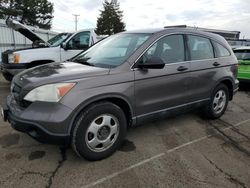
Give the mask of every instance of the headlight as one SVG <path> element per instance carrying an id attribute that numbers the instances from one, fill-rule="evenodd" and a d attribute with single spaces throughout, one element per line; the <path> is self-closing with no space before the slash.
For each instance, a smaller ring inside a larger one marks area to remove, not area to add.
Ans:
<path id="1" fill-rule="evenodd" d="M 31 102 L 38 101 L 53 102 L 57 102 L 72 89 L 75 84 L 76 83 L 58 83 L 56 84 L 50 84 L 41 86 L 34 89 L 27 94 L 23 99 Z"/>
<path id="2" fill-rule="evenodd" d="M 8 57 L 8 62 L 11 63 L 19 63 L 20 61 L 20 54 L 16 53 L 14 54 L 9 54 Z"/>

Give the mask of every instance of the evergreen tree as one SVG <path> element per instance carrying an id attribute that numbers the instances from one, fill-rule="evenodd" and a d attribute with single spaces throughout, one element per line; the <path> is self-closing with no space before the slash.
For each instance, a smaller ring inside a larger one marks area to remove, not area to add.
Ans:
<path id="1" fill-rule="evenodd" d="M 99 11 L 101 12 L 100 15 L 97 20 L 97 24 L 96 33 L 99 35 L 111 35 L 115 33 L 121 32 L 125 30 L 125 24 L 122 20 L 123 16 L 123 12 L 120 9 L 118 4 L 111 2 L 113 1 L 109 2 L 106 0 L 105 1 L 103 4 L 103 6 L 104 10 Z"/>
<path id="2" fill-rule="evenodd" d="M 52 12 L 53 14 L 53 4 L 47 0 L 0 0 L 0 18 L 5 19 L 9 18 L 10 17 L 19 21 L 24 24 L 30 25 L 33 26 L 38 26 L 39 28 L 50 29 L 52 24 L 51 22 L 53 17 Z"/>

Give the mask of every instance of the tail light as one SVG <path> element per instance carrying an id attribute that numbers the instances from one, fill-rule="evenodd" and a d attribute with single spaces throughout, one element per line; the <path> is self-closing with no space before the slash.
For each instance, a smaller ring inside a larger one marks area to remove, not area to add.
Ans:
<path id="1" fill-rule="evenodd" d="M 231 71 L 236 78 L 238 74 L 239 63 L 238 65 L 238 62 L 237 64 L 233 64 L 231 67 Z"/>

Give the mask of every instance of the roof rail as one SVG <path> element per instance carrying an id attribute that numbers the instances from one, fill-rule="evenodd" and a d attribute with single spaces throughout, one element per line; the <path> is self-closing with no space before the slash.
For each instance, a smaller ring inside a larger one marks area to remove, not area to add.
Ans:
<path id="1" fill-rule="evenodd" d="M 188 26 L 186 25 L 175 25 L 171 26 L 164 26 L 164 28 L 186 28 Z"/>

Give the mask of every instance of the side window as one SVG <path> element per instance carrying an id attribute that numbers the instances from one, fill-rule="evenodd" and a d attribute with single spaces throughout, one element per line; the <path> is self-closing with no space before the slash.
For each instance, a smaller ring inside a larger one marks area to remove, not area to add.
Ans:
<path id="1" fill-rule="evenodd" d="M 191 60 L 196 60 L 209 59 L 214 58 L 214 54 L 212 45 L 209 39 L 202 37 L 190 35 L 188 35 L 188 45 L 190 52 L 190 56 Z"/>
<path id="2" fill-rule="evenodd" d="M 91 32 L 84 32 L 80 33 L 76 35 L 69 41 L 67 45 L 68 49 L 85 49 L 89 47 L 90 33 Z"/>
<path id="3" fill-rule="evenodd" d="M 217 57 L 221 57 L 230 56 L 230 54 L 229 50 L 220 44 L 216 42 L 213 41 L 214 46 L 216 50 L 216 55 Z"/>
<path id="4" fill-rule="evenodd" d="M 159 40 L 146 51 L 142 57 L 142 59 L 141 63 L 143 63 L 149 59 L 152 58 L 156 57 L 160 58 L 167 64 L 172 63 L 185 61 L 185 57 L 184 42 L 183 35 L 169 35 L 171 36 L 167 36 Z"/>

